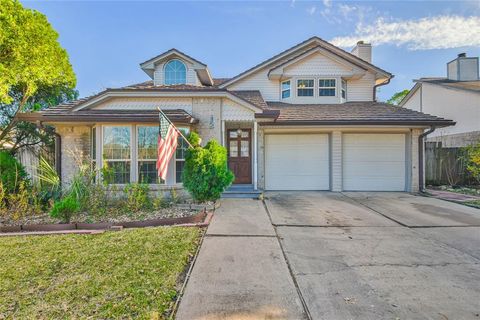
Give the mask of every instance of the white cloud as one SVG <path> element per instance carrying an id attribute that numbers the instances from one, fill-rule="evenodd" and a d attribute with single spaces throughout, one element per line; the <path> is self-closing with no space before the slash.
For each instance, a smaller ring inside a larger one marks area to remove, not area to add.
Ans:
<path id="1" fill-rule="evenodd" d="M 290 3 L 290 7 L 294 8 L 295 6 L 296 0 L 291 0 Z"/>
<path id="2" fill-rule="evenodd" d="M 421 50 L 453 48 L 467 46 L 480 46 L 480 17 L 470 17 L 452 16 L 444 16 L 428 17 L 416 20 L 402 20 L 388 21 L 384 18 L 377 19 L 373 24 L 367 25 L 360 23 L 357 24 L 354 34 L 350 36 L 340 37 L 334 38 L 331 42 L 337 46 L 348 47 L 355 45 L 357 41 L 362 40 L 378 45 L 381 44 L 393 44 L 399 46 L 405 46 L 410 50 Z"/>
<path id="3" fill-rule="evenodd" d="M 315 14 L 316 10 L 316 6 L 313 6 L 307 9 L 307 13 L 311 15 Z"/>
<path id="4" fill-rule="evenodd" d="M 332 5 L 332 1 L 330 0 L 323 0 L 323 5 L 326 7 L 331 7 Z"/>

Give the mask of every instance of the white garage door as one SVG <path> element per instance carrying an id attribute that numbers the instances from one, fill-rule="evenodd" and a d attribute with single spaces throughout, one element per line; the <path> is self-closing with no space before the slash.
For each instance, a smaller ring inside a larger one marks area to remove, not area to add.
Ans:
<path id="1" fill-rule="evenodd" d="M 406 159 L 405 152 L 405 134 L 343 134 L 343 189 L 353 191 L 405 191 L 405 163 Z"/>
<path id="2" fill-rule="evenodd" d="M 327 134 L 278 134 L 278 135 L 265 135 L 265 185 L 267 190 L 329 190 L 329 140 Z"/>

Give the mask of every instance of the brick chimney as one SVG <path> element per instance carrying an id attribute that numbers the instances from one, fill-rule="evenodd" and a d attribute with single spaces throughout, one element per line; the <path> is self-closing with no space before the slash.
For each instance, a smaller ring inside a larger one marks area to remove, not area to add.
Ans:
<path id="1" fill-rule="evenodd" d="M 351 53 L 361 59 L 370 63 L 372 62 L 372 48 L 371 44 L 366 43 L 363 41 L 358 41 L 356 45 L 352 50 Z"/>
<path id="2" fill-rule="evenodd" d="M 460 81 L 474 81 L 479 80 L 479 57 L 467 57 L 465 53 L 459 53 L 457 58 L 447 63 L 447 78 L 451 80 Z"/>

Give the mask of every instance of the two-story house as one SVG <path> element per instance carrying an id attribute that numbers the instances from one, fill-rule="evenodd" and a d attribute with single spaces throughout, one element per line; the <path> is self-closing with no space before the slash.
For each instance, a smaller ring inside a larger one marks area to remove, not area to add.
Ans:
<path id="1" fill-rule="evenodd" d="M 207 65 L 174 48 L 140 64 L 141 69 L 152 79 L 143 83 L 115 89 L 107 89 L 93 96 L 35 113 L 21 115 L 21 119 L 54 125 L 59 136 L 59 157 L 61 165 L 61 178 L 67 183 L 76 169 L 73 153 L 91 157 L 99 168 L 106 163 L 115 171 L 115 183 L 143 182 L 152 184 L 152 188 L 160 189 L 181 186 L 186 145 L 181 143 L 172 162 L 166 181 L 159 181 L 155 170 L 156 148 L 158 129 L 158 106 L 180 128 L 186 132 L 193 130 L 199 133 L 203 140 L 216 139 L 228 149 L 228 164 L 235 174 L 235 184 L 251 185 L 253 189 L 274 190 L 353 190 L 418 191 L 421 177 L 422 134 L 426 128 L 452 125 L 452 121 L 375 101 L 375 92 L 377 87 L 388 83 L 393 75 L 371 63 L 371 46 L 361 42 L 349 53 L 317 37 L 313 37 L 268 59 L 232 78 L 226 79 L 214 79 Z"/>
<path id="2" fill-rule="evenodd" d="M 406 108 L 451 119 L 456 122 L 455 126 L 440 128 L 433 132 L 429 135 L 427 141 L 432 142 L 442 142 L 442 146 L 447 147 L 462 147 L 480 141 L 480 92 L 479 57 L 467 57 L 465 53 L 461 53 L 453 60 L 447 63 L 447 77 L 431 77 L 414 80 L 415 84 L 406 97 L 401 101 L 399 105 Z"/>

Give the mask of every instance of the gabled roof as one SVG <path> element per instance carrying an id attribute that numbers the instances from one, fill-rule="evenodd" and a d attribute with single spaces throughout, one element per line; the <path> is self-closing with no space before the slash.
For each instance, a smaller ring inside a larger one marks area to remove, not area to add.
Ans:
<path id="1" fill-rule="evenodd" d="M 182 52 L 177 49 L 173 48 L 139 64 L 140 66 L 145 73 L 147 73 L 153 80 L 155 68 L 155 65 L 160 62 L 168 59 L 179 58 L 183 60 L 187 61 L 191 63 L 199 78 L 202 83 L 207 86 L 212 86 L 214 83 L 209 71 L 207 65 Z"/>
<path id="2" fill-rule="evenodd" d="M 422 83 L 426 83 L 440 86 L 446 88 L 446 89 L 461 90 L 470 92 L 480 94 L 480 80 L 474 81 L 463 81 L 451 80 L 447 78 L 439 77 L 426 77 L 422 78 L 413 80 L 415 84 L 406 96 L 400 101 L 399 106 L 403 106 L 415 93 L 421 86 Z"/>
<path id="3" fill-rule="evenodd" d="M 332 53 L 337 55 L 346 60 L 374 71 L 385 78 L 393 78 L 392 74 L 348 52 L 343 50 L 316 36 L 314 36 L 270 58 L 243 72 L 218 86 L 223 88 L 227 87 L 253 73 L 265 67 L 269 66 L 273 67 L 275 64 L 284 63 L 282 59 L 287 58 L 291 55 L 299 51 L 310 49 L 315 46 L 319 46 L 326 50 L 330 51 Z"/>
<path id="4" fill-rule="evenodd" d="M 349 102 L 341 104 L 292 104 L 277 102 L 267 102 L 268 110 L 277 110 L 279 114 L 275 121 L 268 124 L 283 125 L 410 125 L 429 126 L 434 125 L 439 127 L 444 126 L 450 126 L 456 124 L 453 121 L 404 108 L 384 103 L 372 102 Z"/>

